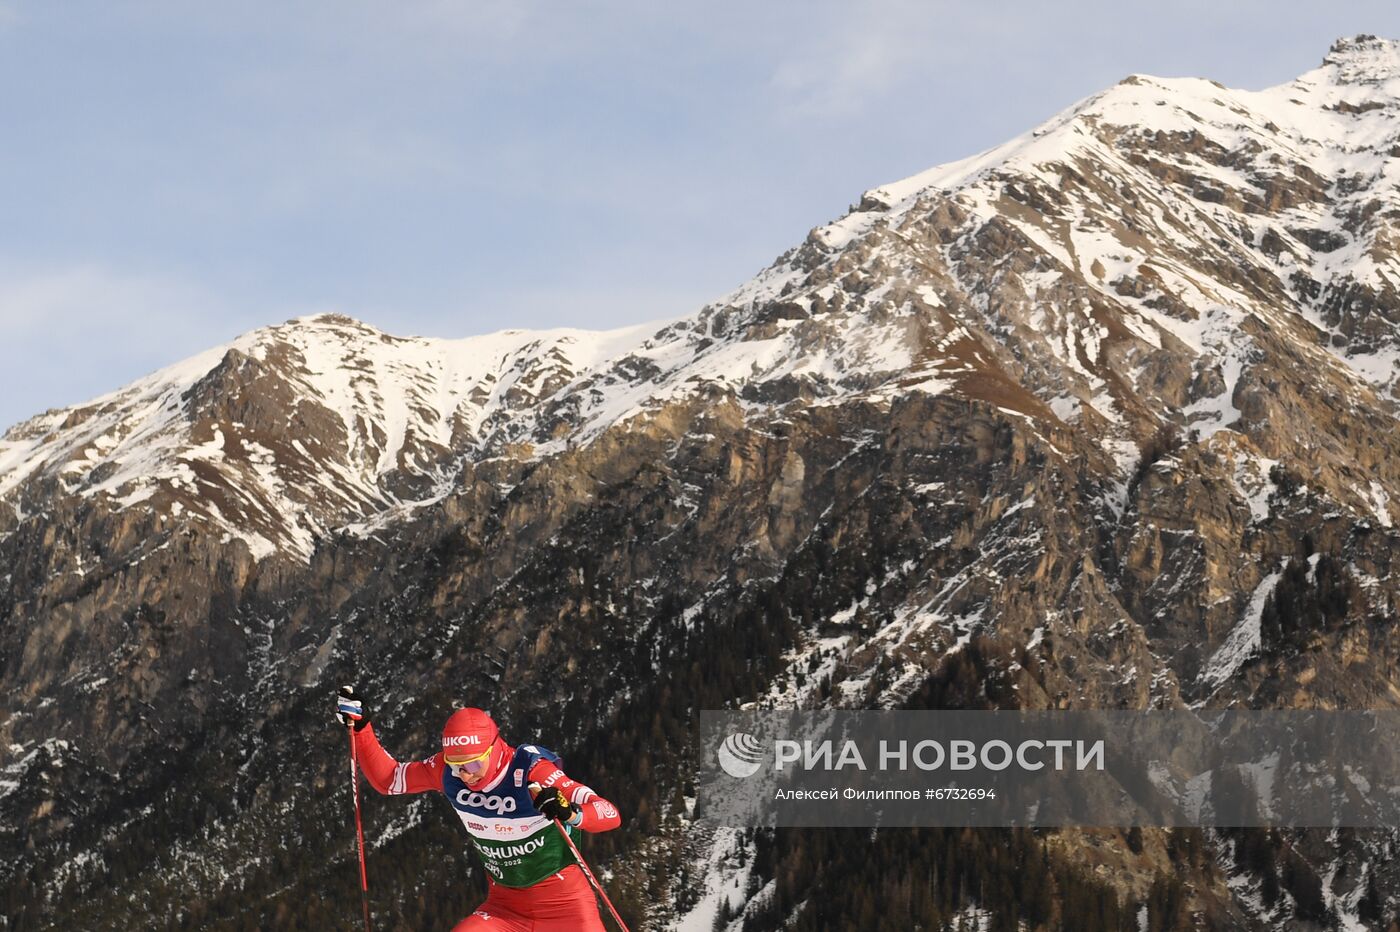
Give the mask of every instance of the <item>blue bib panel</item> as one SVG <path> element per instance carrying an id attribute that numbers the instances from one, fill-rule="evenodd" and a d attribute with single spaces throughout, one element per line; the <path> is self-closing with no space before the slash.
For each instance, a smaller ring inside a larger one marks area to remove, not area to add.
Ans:
<path id="1" fill-rule="evenodd" d="M 521 818 L 535 819 L 541 815 L 534 806 L 528 787 L 530 770 L 542 759 L 560 766 L 562 760 L 557 754 L 536 745 L 521 745 L 516 750 L 501 779 L 489 790 L 474 790 L 454 775 L 449 767 L 443 767 L 443 791 L 457 812 L 484 819 Z"/>

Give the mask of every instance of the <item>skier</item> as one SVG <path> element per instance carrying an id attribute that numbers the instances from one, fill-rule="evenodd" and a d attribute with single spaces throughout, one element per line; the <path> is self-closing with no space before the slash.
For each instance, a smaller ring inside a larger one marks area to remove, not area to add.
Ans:
<path id="1" fill-rule="evenodd" d="M 399 763 L 383 749 L 366 714 L 363 701 L 351 687 L 341 687 L 336 716 L 343 726 L 353 724 L 356 757 L 370 784 L 383 795 L 442 791 L 461 819 L 488 872 L 488 897 L 471 915 L 454 926 L 452 932 L 605 932 L 591 887 L 552 820 L 557 820 L 569 831 L 607 832 L 621 824 L 620 814 L 612 804 L 564 773 L 559 756 L 537 745 L 508 746 L 490 716 L 478 707 L 457 709 L 444 726 L 440 751 L 422 762 Z"/>

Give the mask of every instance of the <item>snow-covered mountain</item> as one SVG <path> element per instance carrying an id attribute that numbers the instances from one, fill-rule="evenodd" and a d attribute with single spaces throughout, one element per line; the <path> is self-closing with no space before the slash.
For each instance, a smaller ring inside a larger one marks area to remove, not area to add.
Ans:
<path id="1" fill-rule="evenodd" d="M 989 398 L 1029 391 L 1024 414 L 1050 422 L 1077 418 L 1083 408 L 1113 423 L 1105 440 L 1130 457 L 1154 421 L 1180 411 L 1184 425 L 1209 434 L 1241 417 L 1232 399 L 1247 373 L 1251 326 L 1288 338 L 1302 362 L 1368 405 L 1400 394 L 1400 52 L 1388 41 L 1362 38 L 1338 42 L 1321 67 L 1285 85 L 1256 92 L 1230 90 L 1208 80 L 1133 76 L 994 150 L 868 191 L 857 207 L 723 300 L 665 328 L 503 333 L 461 340 L 402 339 L 329 314 L 254 332 L 87 404 L 45 414 L 13 429 L 0 443 L 0 497 L 21 515 L 51 489 L 193 511 L 246 541 L 259 556 L 281 549 L 306 557 L 317 535 L 439 494 L 462 458 L 492 456 L 506 443 L 530 441 L 545 455 L 641 411 L 714 386 L 738 390 L 751 400 L 884 398 L 914 390 Z M 1153 366 L 1164 346 L 1210 384 L 1187 398 Z M 1359 491 L 1389 521 L 1385 492 Z M 1004 239 L 979 249 L 974 236 L 990 227 Z"/>
<path id="2" fill-rule="evenodd" d="M 170 518 L 204 521 L 245 542 L 259 558 L 280 550 L 304 559 L 327 530 L 413 506 L 455 475 L 454 466 L 520 411 L 526 411 L 642 336 L 637 327 L 604 334 L 576 330 L 512 331 L 457 341 L 394 337 L 345 317 L 322 315 L 259 330 L 150 375 L 118 391 L 73 408 L 48 412 L 11 429 L 0 442 L 0 496 L 21 519 L 53 494 L 98 498 L 117 508 L 156 508 Z"/>
<path id="3" fill-rule="evenodd" d="M 324 883 L 275 852 L 290 820 L 302 849 L 340 858 L 335 801 L 294 787 L 324 787 L 341 772 L 322 724 L 326 684 L 356 678 L 382 699 L 378 718 L 404 742 L 430 734 L 444 702 L 488 697 L 513 726 L 554 732 L 637 819 L 608 853 L 626 882 L 622 897 L 647 928 L 837 928 L 849 917 L 803 900 L 788 866 L 813 856 L 802 839 L 708 836 L 685 821 L 688 715 L 723 704 L 1060 708 L 1213 705 L 1386 708 L 1400 702 L 1400 535 L 1400 44 L 1363 36 L 1336 42 L 1320 68 L 1266 91 L 1234 91 L 1210 81 L 1133 76 L 990 152 L 876 188 L 736 291 L 677 321 L 604 333 L 514 331 L 453 341 L 394 337 L 342 316 L 317 316 L 257 331 L 98 399 L 21 423 L 0 440 L 0 736 L 15 758 L 0 774 L 0 873 L 44 918 L 121 924 L 151 909 L 178 928 L 254 901 L 255 914 L 334 924 L 295 896 Z M 1091 851 L 1098 883 L 1127 915 L 1194 912 L 1208 928 L 1302 928 L 1320 910 L 1368 928 L 1367 886 L 1400 884 L 1382 854 L 1394 840 L 1332 836 L 1184 841 L 1164 832 L 1130 844 L 1059 832 L 1042 849 L 1000 847 L 1077 871 Z M 433 813 L 419 807 L 384 816 L 380 869 L 443 879 L 445 869 L 395 847 L 432 836 Z M 131 869 L 151 903 L 102 894 L 98 875 L 122 857 L 121 838 L 137 838 L 155 860 Z M 72 754 L 93 756 L 122 777 L 77 796 Z M 159 808 L 192 792 L 203 820 L 163 820 Z M 640 784 L 618 763 L 643 743 L 657 749 Z M 940 915 L 1010 908 L 958 893 Z M 835 861 L 822 881 L 839 888 L 860 866 Z M 190 791 L 192 773 L 236 776 Z M 405 923 L 437 921 L 421 903 Z"/>

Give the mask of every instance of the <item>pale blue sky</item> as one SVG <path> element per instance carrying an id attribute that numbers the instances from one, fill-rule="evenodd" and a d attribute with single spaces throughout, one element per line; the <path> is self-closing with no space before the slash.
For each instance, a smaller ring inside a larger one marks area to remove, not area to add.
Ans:
<path id="1" fill-rule="evenodd" d="M 735 287 L 873 187 L 994 145 L 1132 72 L 1201 76 L 1252 89 L 1279 83 L 1317 65 L 1334 37 L 1362 32 L 1400 37 L 1400 4 L 1237 2 L 796 2 L 691 4 L 510 0 L 285 0 L 275 3 L 190 3 L 185 0 L 0 0 L 0 429 L 48 407 L 77 403 L 251 328 L 319 310 L 339 310 L 396 333 L 456 337 L 516 326 L 601 328 L 680 315 Z"/>

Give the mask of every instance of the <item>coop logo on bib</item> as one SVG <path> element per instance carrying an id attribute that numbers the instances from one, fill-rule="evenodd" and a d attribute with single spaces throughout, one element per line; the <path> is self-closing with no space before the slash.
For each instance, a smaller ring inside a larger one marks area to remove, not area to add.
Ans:
<path id="1" fill-rule="evenodd" d="M 478 808 L 501 814 L 513 812 L 518 808 L 515 798 L 489 795 L 464 789 L 457 794 L 456 799 L 458 806 L 465 808 Z"/>

